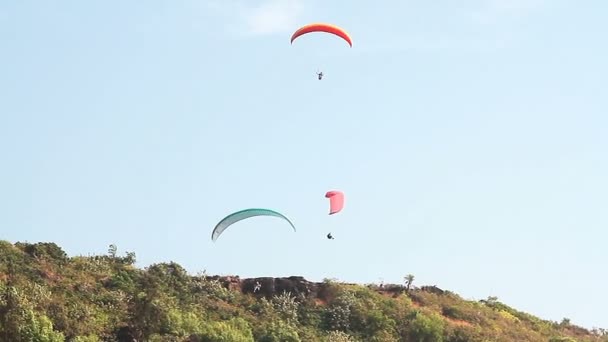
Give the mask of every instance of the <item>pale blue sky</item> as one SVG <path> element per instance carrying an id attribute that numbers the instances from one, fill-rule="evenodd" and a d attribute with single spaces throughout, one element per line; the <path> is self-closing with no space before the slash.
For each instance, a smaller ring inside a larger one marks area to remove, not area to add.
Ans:
<path id="1" fill-rule="evenodd" d="M 414 273 L 416 284 L 436 285 L 472 300 L 494 295 L 507 304 L 547 319 L 561 320 L 564 316 L 585 327 L 607 327 L 608 154 L 607 33 L 608 2 L 555 0 L 387 1 L 374 4 L 369 1 L 194 0 L 172 1 L 20 1 L 0 2 L 0 238 L 12 241 L 54 241 L 72 255 L 106 252 L 110 242 L 117 245 L 121 254 L 134 250 L 141 268 L 155 262 L 176 261 L 194 273 L 237 274 L 242 277 L 302 275 L 314 281 L 329 277 L 351 282 L 401 282 L 404 274 Z M 214 244 L 209 237 L 215 223 L 230 212 L 249 207 L 269 207 L 288 215 L 299 230 L 295 233 L 279 219 L 255 218 L 232 227 Z M 345 27 L 353 37 L 353 49 L 332 35 L 306 35 L 290 46 L 289 37 L 300 25 L 323 20 Z M 325 191 L 336 188 L 346 193 L 346 207 L 340 214 L 329 216 Z M 317 68 L 327 75 L 321 82 L 316 79 Z M 336 240 L 324 239 L 331 230 Z"/>

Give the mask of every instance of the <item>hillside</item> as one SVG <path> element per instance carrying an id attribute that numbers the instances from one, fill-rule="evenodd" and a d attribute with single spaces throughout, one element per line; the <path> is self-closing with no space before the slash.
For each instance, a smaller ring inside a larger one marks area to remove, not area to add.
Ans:
<path id="1" fill-rule="evenodd" d="M 443 341 L 447 342 L 486 341 L 608 341 L 606 331 L 599 329 L 592 331 L 572 325 L 566 319 L 559 323 L 544 320 L 514 309 L 493 298 L 479 301 L 464 300 L 456 294 L 433 286 L 375 285 L 348 284 L 329 279 L 319 283 L 310 282 L 301 277 L 241 279 L 237 277 L 190 275 L 179 265 L 172 262 L 156 264 L 144 269 L 134 268 L 135 254 L 117 255 L 115 246 L 111 246 L 107 255 L 68 257 L 60 247 L 52 243 L 11 243 L 0 240 L 0 341 L 7 341 L 235 341 Z"/>

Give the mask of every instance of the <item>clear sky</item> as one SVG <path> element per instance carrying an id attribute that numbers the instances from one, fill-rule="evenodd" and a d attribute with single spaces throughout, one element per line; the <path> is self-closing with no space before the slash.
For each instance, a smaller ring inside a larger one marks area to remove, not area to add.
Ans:
<path id="1" fill-rule="evenodd" d="M 607 2 L 554 0 L 372 1 L 271 0 L 55 1 L 2 1 L 0 5 L 0 238 L 10 241 L 55 241 L 71 256 L 106 253 L 109 243 L 117 244 L 120 254 L 134 250 L 140 267 L 163 261 L 176 261 L 190 271 L 246 277 L 300 275 L 314 281 L 330 278 L 359 283 L 384 282 L 401 283 L 407 273 L 415 275 L 414 285 L 435 285 L 474 300 L 494 295 L 513 307 L 556 322 L 565 317 L 585 327 L 608 327 L 608 249 L 608 87 Z M 228 213 L 248 207 L 272 208 L 286 214 L 298 228 L 295 234 L 285 222 L 274 218 L 254 218 L 231 227 L 213 244 L 210 237 L 213 226 Z M 353 47 L 329 34 L 311 34 L 289 44 L 290 34 L 300 26 L 318 20 L 343 26 L 353 36 Z M 344 190 L 347 205 L 341 213 L 329 217 L 326 190 Z M 325 73 L 323 81 L 316 80 L 317 69 Z M 324 238 L 330 230 L 336 240 Z"/>

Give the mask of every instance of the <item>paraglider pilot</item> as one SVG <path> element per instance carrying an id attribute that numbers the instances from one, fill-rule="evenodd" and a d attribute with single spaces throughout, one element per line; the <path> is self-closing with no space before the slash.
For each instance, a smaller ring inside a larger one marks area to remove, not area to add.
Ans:
<path id="1" fill-rule="evenodd" d="M 332 239 L 333 241 L 334 238 L 331 233 L 328 233 L 327 235 L 327 239 Z"/>
<path id="2" fill-rule="evenodd" d="M 322 80 L 323 74 L 323 72 L 318 72 L 317 75 L 318 75 L 318 79 L 321 80 Z"/>

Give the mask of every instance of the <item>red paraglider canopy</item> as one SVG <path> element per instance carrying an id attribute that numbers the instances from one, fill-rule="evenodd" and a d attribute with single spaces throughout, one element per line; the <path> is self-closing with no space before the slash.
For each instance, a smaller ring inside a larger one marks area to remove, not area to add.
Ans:
<path id="1" fill-rule="evenodd" d="M 304 26 L 300 28 L 294 32 L 291 38 L 291 44 L 297 38 L 302 35 L 313 32 L 324 32 L 333 34 L 338 36 L 345 40 L 352 48 L 352 40 L 349 34 L 343 29 L 337 26 L 331 24 L 323 23 L 313 23 Z"/>
<path id="2" fill-rule="evenodd" d="M 342 192 L 333 190 L 334 191 L 328 191 L 324 197 L 329 198 L 330 202 L 330 210 L 329 215 L 331 215 L 339 212 L 343 209 L 344 203 L 344 195 Z"/>

